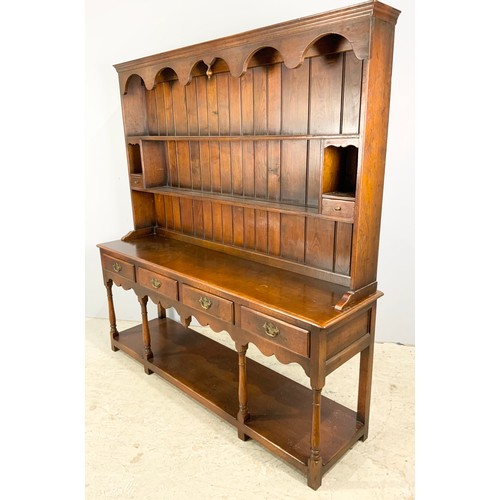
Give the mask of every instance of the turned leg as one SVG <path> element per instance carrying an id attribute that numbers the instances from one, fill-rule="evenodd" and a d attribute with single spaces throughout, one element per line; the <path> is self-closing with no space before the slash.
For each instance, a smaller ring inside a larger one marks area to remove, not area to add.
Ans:
<path id="1" fill-rule="evenodd" d="M 235 344 L 238 353 L 239 375 L 238 395 L 239 403 L 239 410 L 237 415 L 237 419 L 242 425 L 249 419 L 248 406 L 247 378 L 246 375 L 246 355 L 248 344 L 242 345 Z M 242 430 L 238 430 L 238 437 L 244 441 L 248 439 L 248 437 Z"/>
<path id="2" fill-rule="evenodd" d="M 140 303 L 141 307 L 142 321 L 142 329 L 144 348 L 144 352 L 143 356 L 145 361 L 153 357 L 153 354 L 151 350 L 150 332 L 149 329 L 147 308 L 148 296 L 141 297 L 138 299 Z M 148 369 L 145 364 L 144 370 L 148 374 L 154 373 L 149 369 Z"/>
<path id="3" fill-rule="evenodd" d="M 312 387 L 312 415 L 311 438 L 311 452 L 308 461 L 308 486 L 315 490 L 318 489 L 321 484 L 322 476 L 322 459 L 320 455 L 320 448 L 321 438 L 320 434 L 321 416 L 321 394 L 322 388 L 316 388 Z"/>
<path id="4" fill-rule="evenodd" d="M 116 317 L 115 313 L 112 293 L 112 289 L 113 281 L 111 280 L 107 280 L 106 285 L 108 304 L 109 318 L 110 326 L 110 330 L 111 348 L 114 352 L 120 350 L 114 345 L 112 341 L 118 337 L 118 333 L 116 325 Z"/>
<path id="5" fill-rule="evenodd" d="M 361 352 L 360 357 L 359 380 L 357 414 L 357 419 L 364 423 L 364 432 L 360 439 L 364 441 L 368 438 L 370 405 L 371 396 L 372 374 L 373 361 L 374 341 L 376 307 L 375 304 L 372 308 L 370 316 L 370 345 Z"/>
<path id="6" fill-rule="evenodd" d="M 158 305 L 158 318 L 161 319 L 165 319 L 166 317 L 166 310 L 159 302 Z"/>

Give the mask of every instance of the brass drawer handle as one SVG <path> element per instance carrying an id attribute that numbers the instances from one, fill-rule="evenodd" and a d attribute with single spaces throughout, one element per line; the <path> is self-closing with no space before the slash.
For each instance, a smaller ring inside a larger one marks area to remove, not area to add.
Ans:
<path id="1" fill-rule="evenodd" d="M 276 337 L 279 333 L 279 328 L 271 322 L 265 322 L 263 326 L 264 329 L 266 334 L 271 337 Z"/>
<path id="2" fill-rule="evenodd" d="M 114 271 L 116 272 L 120 272 L 122 270 L 122 266 L 119 263 L 115 262 L 112 267 L 113 267 Z"/>
<path id="3" fill-rule="evenodd" d="M 202 308 L 206 310 L 210 309 L 211 305 L 212 307 L 212 302 L 207 297 L 203 296 L 199 299 L 199 302 Z"/>
<path id="4" fill-rule="evenodd" d="M 334 206 L 334 211 L 341 211 L 341 207 L 340 206 L 336 206 L 335 208 Z"/>
<path id="5" fill-rule="evenodd" d="M 152 287 L 156 289 L 160 288 L 161 284 L 161 281 L 156 278 L 151 278 L 150 282 L 151 282 Z"/>

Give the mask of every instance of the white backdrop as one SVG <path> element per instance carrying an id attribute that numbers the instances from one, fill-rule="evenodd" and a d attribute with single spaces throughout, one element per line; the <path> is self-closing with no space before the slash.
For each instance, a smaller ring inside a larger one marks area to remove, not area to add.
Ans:
<path id="1" fill-rule="evenodd" d="M 239 0 L 169 2 L 165 0 L 87 0 L 86 5 L 86 238 L 85 260 L 86 266 L 86 317 L 107 317 L 107 301 L 101 275 L 97 243 L 118 239 L 133 229 L 117 73 L 112 65 L 118 63 L 284 21 L 318 13 L 359 2 L 351 0 L 310 0 L 306 2 L 257 0 L 251 2 Z M 392 89 L 378 276 L 379 288 L 386 294 L 379 302 L 377 321 L 377 340 L 414 344 L 414 59 L 414 8 L 412 0 L 387 0 L 390 5 L 402 11 L 396 29 Z M 119 319 L 140 320 L 140 309 L 134 294 L 114 286 L 116 312 Z"/>

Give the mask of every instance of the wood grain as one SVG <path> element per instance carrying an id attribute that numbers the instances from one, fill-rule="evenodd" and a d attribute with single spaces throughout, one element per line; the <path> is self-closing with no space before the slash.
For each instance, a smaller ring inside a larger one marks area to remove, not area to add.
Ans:
<path id="1" fill-rule="evenodd" d="M 223 243 L 229 245 L 233 245 L 233 208 L 229 205 L 223 204 L 221 208 L 222 210 L 222 223 Z"/>
<path id="2" fill-rule="evenodd" d="M 213 231 L 213 237 L 214 241 L 219 242 L 223 242 L 223 231 L 222 208 L 222 204 L 215 202 L 212 205 L 212 209 Z"/>
<path id="3" fill-rule="evenodd" d="M 180 198 L 178 197 L 172 197 L 172 209 L 173 215 L 174 229 L 177 231 L 182 231 L 181 213 Z"/>
<path id="4" fill-rule="evenodd" d="M 127 93 L 122 96 L 122 105 L 124 125 L 126 135 L 142 135 L 147 133 L 146 101 L 145 88 L 141 78 L 136 75 L 130 78 L 128 84 Z"/>
<path id="5" fill-rule="evenodd" d="M 188 124 L 186 104 L 186 96 L 185 87 L 177 81 L 173 81 L 171 86 L 173 109 L 174 130 L 176 135 L 188 135 Z"/>
<path id="6" fill-rule="evenodd" d="M 308 129 L 309 101 L 309 60 L 305 60 L 303 64 L 298 68 L 294 69 L 289 69 L 283 65 L 282 68 L 282 133 L 301 134 L 306 134 Z"/>
<path id="7" fill-rule="evenodd" d="M 204 234 L 204 238 L 208 240 L 213 240 L 213 233 L 212 210 L 212 205 L 211 201 L 207 200 L 203 200 L 203 216 Z"/>
<path id="8" fill-rule="evenodd" d="M 188 188 L 192 188 L 192 178 L 190 160 L 190 151 L 189 142 L 185 141 L 176 143 L 177 149 L 177 158 L 179 181 L 179 187 Z"/>
<path id="9" fill-rule="evenodd" d="M 186 234 L 194 234 L 194 227 L 193 204 L 193 200 L 186 198 L 180 198 L 181 221 L 182 223 L 182 232 Z"/>
<path id="10" fill-rule="evenodd" d="M 304 262 L 305 229 L 305 217 L 302 217 L 293 215 L 281 214 L 281 256 L 287 259 L 299 262 Z"/>
<path id="11" fill-rule="evenodd" d="M 277 256 L 281 255 L 281 218 L 279 213 L 271 212 L 267 212 L 268 226 L 267 228 L 268 232 L 268 254 Z"/>
<path id="12" fill-rule="evenodd" d="M 166 227 L 166 215 L 165 210 L 164 197 L 160 195 L 156 194 L 154 196 L 154 202 L 156 218 L 156 223 L 157 225 L 162 227 Z"/>
<path id="13" fill-rule="evenodd" d="M 253 105 L 253 111 L 254 135 L 265 134 L 268 132 L 267 117 L 267 103 L 268 99 L 267 90 L 267 68 L 265 67 L 257 67 L 253 68 L 253 94 L 254 98 Z"/>
<path id="14" fill-rule="evenodd" d="M 255 249 L 255 210 L 248 208 L 244 208 L 244 247 L 251 250 Z"/>
<path id="15" fill-rule="evenodd" d="M 244 212 L 243 208 L 239 207 L 233 207 L 233 244 L 240 247 L 244 247 Z"/>
<path id="16" fill-rule="evenodd" d="M 310 80 L 311 84 L 310 93 L 310 111 L 309 134 L 335 134 L 340 133 L 341 117 L 341 109 L 343 85 L 342 77 L 343 75 L 343 54 L 330 55 L 312 58 L 310 61 Z"/>
<path id="17" fill-rule="evenodd" d="M 283 201 L 300 205 L 304 205 L 306 200 L 307 158 L 307 143 L 303 141 L 283 141 L 281 155 L 282 160 L 281 167 L 281 200 Z"/>
<path id="18" fill-rule="evenodd" d="M 267 253 L 268 249 L 268 223 L 267 212 L 263 210 L 255 210 L 255 249 L 263 253 Z"/>
<path id="19" fill-rule="evenodd" d="M 166 219 L 166 227 L 171 230 L 175 230 L 173 211 L 172 197 L 170 196 L 163 196 L 164 203 L 165 207 L 164 208 Z"/>
<path id="20" fill-rule="evenodd" d="M 351 244 L 352 244 L 352 231 L 353 225 L 348 223 L 338 222 L 336 224 L 335 243 L 334 271 L 341 274 L 348 275 L 350 274 Z"/>
<path id="21" fill-rule="evenodd" d="M 203 209 L 203 200 L 193 200 L 193 208 L 194 230 L 194 235 L 201 238 L 204 238 L 204 232 Z"/>
<path id="22" fill-rule="evenodd" d="M 344 53 L 344 80 L 342 124 L 342 133 L 348 134 L 351 133 L 358 133 L 359 129 L 361 94 L 362 62 L 351 52 Z"/>
<path id="23" fill-rule="evenodd" d="M 311 217 L 306 219 L 306 239 L 305 260 L 308 265 L 333 272 L 334 238 L 335 222 Z"/>
<path id="24" fill-rule="evenodd" d="M 147 128 L 149 135 L 162 135 L 166 134 L 166 127 L 161 130 L 159 128 L 157 106 L 156 99 L 156 89 L 152 90 L 146 90 L 146 96 L 145 94 L 146 104 L 146 110 Z M 164 111 L 165 106 L 160 105 L 158 108 Z M 165 120 L 162 121 L 165 123 Z"/>

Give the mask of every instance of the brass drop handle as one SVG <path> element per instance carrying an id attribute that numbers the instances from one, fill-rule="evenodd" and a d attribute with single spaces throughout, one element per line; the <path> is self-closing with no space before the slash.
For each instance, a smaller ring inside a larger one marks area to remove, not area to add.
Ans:
<path id="1" fill-rule="evenodd" d="M 341 207 L 340 206 L 336 206 L 335 208 L 334 206 L 334 211 L 341 211 Z"/>
<path id="2" fill-rule="evenodd" d="M 266 334 L 271 337 L 276 337 L 279 333 L 279 328 L 271 322 L 265 322 L 263 326 L 264 329 Z"/>
<path id="3" fill-rule="evenodd" d="M 119 263 L 115 262 L 112 267 L 113 267 L 114 271 L 116 272 L 120 272 L 122 270 L 122 266 Z"/>
<path id="4" fill-rule="evenodd" d="M 161 284 L 161 281 L 156 278 L 152 278 L 150 281 L 152 286 L 156 289 L 160 288 Z"/>
<path id="5" fill-rule="evenodd" d="M 206 310 L 210 309 L 211 305 L 212 307 L 212 302 L 207 297 L 203 296 L 201 298 L 200 296 L 199 302 L 202 308 Z"/>

